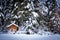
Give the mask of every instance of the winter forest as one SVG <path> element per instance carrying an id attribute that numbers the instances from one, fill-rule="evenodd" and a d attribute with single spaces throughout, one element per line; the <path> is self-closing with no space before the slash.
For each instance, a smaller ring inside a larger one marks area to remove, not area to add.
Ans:
<path id="1" fill-rule="evenodd" d="M 40 34 L 52 33 L 56 34 L 60 34 L 60 0 L 0 0 L 0 32 L 7 33 L 9 32 L 7 28 L 7 25 L 9 25 L 13 23 L 19 26 L 19 30 L 17 31 L 22 32 L 26 34 L 34 34 L 34 33 L 38 34 L 42 35 Z"/>

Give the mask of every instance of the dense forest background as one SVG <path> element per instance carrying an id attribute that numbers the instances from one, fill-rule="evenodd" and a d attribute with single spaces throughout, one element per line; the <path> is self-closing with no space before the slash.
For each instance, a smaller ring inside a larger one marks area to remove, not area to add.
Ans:
<path id="1" fill-rule="evenodd" d="M 34 33 L 38 33 L 38 32 L 43 30 L 46 31 L 52 32 L 55 33 L 59 33 L 60 35 L 60 2 L 59 4 L 60 0 L 0 0 L 0 31 L 5 32 L 7 32 L 6 26 L 12 23 L 14 23 L 18 25 L 20 27 L 24 29 L 28 32 L 31 32 L 29 30 L 33 31 Z"/>

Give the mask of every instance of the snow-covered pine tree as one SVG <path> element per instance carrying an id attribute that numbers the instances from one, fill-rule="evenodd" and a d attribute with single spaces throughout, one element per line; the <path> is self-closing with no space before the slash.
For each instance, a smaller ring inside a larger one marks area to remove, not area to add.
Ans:
<path id="1" fill-rule="evenodd" d="M 43 30 L 48 31 L 60 33 L 59 28 L 60 24 L 58 23 L 60 22 L 59 19 L 60 21 L 59 17 L 60 19 L 59 14 L 59 3 L 56 3 L 59 1 L 55 0 L 1 0 L 0 3 L 0 23 L 1 29 L 0 27 L 1 30 L 0 31 L 4 31 L 6 29 L 6 25 L 13 23 L 13 22 L 21 27 L 22 25 L 23 30 L 28 32 L 27 33 L 27 34 L 32 33 L 38 33 Z M 57 31 L 56 29 L 57 27 Z M 57 19 L 59 20 L 56 20 Z"/>

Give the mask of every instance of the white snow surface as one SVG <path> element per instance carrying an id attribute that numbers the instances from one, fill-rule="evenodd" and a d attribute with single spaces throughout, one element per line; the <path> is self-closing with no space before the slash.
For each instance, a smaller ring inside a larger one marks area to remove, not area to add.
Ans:
<path id="1" fill-rule="evenodd" d="M 40 35 L 36 34 L 32 35 L 22 34 L 0 34 L 0 40 L 60 40 L 60 35 L 56 34 L 52 35 Z"/>

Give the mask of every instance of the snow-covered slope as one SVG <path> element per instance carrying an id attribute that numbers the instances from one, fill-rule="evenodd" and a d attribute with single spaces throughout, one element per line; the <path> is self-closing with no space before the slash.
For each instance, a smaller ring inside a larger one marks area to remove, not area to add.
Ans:
<path id="1" fill-rule="evenodd" d="M 60 40 L 60 35 L 57 34 L 53 35 L 38 35 L 36 34 L 32 35 L 20 34 L 0 34 L 0 40 Z"/>

